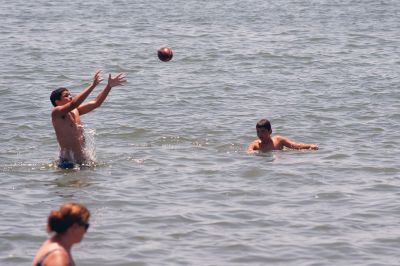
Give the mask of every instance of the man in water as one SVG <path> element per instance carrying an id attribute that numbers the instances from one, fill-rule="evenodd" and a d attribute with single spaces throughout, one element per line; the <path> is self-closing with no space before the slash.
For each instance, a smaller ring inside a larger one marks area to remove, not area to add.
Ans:
<path id="1" fill-rule="evenodd" d="M 256 125 L 257 135 L 259 139 L 253 141 L 248 147 L 247 152 L 252 153 L 256 151 L 262 152 L 266 152 L 274 150 L 281 150 L 285 147 L 292 149 L 308 149 L 317 150 L 319 145 L 312 144 L 297 143 L 291 140 L 286 137 L 280 136 L 271 136 L 272 130 L 270 122 L 266 119 L 261 119 Z"/>
<path id="2" fill-rule="evenodd" d="M 80 116 L 89 112 L 100 106 L 106 98 L 112 88 L 116 86 L 123 85 L 126 81 L 125 74 L 120 73 L 113 77 L 110 74 L 108 78 L 108 83 L 104 89 L 99 93 L 95 99 L 86 103 L 83 103 L 84 101 L 97 85 L 103 80 L 100 75 L 101 70 L 97 70 L 93 78 L 92 83 L 76 96 L 72 97 L 68 89 L 66 88 L 59 88 L 51 93 L 50 99 L 54 107 L 51 114 L 52 118 L 52 122 L 60 148 L 60 155 L 58 167 L 65 169 L 72 168 L 77 164 L 80 165 L 87 163 L 87 159 L 84 152 L 85 144 L 83 128 L 81 121 Z"/>

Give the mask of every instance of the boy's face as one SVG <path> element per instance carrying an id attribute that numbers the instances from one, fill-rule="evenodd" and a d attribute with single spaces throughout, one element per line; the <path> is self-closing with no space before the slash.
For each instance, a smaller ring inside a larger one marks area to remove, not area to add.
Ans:
<path id="1" fill-rule="evenodd" d="M 59 107 L 59 105 L 64 105 L 72 101 L 72 97 L 69 91 L 67 90 L 63 90 L 65 91 L 62 91 L 61 95 L 60 100 L 57 100 L 56 103 Z"/>
<path id="2" fill-rule="evenodd" d="M 273 131 L 266 129 L 268 128 L 261 127 L 257 127 L 256 130 L 257 130 L 257 134 L 258 138 L 262 141 L 265 141 L 269 139 L 272 132 Z"/>

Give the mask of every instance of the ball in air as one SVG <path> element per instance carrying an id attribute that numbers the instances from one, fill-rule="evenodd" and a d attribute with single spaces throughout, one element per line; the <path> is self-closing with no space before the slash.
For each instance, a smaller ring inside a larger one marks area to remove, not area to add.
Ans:
<path id="1" fill-rule="evenodd" d="M 161 61 L 166 62 L 170 61 L 172 59 L 173 55 L 172 49 L 168 47 L 163 47 L 158 50 L 158 57 Z"/>

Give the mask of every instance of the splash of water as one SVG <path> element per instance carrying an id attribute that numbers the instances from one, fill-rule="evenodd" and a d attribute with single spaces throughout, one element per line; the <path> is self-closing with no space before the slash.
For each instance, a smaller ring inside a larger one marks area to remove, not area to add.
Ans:
<path id="1" fill-rule="evenodd" d="M 96 159 L 95 140 L 96 130 L 94 129 L 88 129 L 86 128 L 84 132 L 85 140 L 85 144 L 84 153 L 86 158 L 90 165 L 95 163 Z"/>

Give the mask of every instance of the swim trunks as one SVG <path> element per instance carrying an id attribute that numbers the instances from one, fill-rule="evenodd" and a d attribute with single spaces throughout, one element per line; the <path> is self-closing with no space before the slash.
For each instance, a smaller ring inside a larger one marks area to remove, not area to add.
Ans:
<path id="1" fill-rule="evenodd" d="M 72 162 L 67 159 L 61 158 L 59 160 L 58 167 L 62 169 L 73 169 L 75 167 L 75 163 Z"/>

